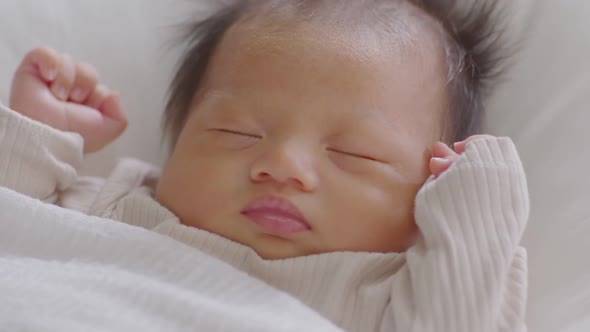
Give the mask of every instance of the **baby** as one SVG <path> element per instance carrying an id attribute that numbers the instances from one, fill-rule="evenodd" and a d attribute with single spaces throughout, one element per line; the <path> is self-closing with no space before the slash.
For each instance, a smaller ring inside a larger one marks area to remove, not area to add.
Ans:
<path id="1" fill-rule="evenodd" d="M 495 5 L 480 5 L 459 16 L 453 1 L 428 0 L 354 1 L 259 0 L 233 2 L 191 26 L 187 35 L 188 45 L 170 89 L 165 128 L 174 149 L 162 172 L 137 160 L 123 160 L 107 179 L 79 177 L 76 172 L 85 154 L 100 150 L 121 134 L 128 123 L 117 93 L 98 82 L 96 69 L 49 48 L 38 48 L 27 54 L 14 77 L 9 108 L 0 110 L 0 132 L 0 147 L 1 185 L 60 206 L 150 229 L 210 254 L 289 293 L 348 331 L 525 331 L 526 253 L 518 244 L 527 221 L 529 204 L 525 175 L 511 140 L 476 134 L 482 122 L 484 85 L 498 67 L 489 40 Z"/>

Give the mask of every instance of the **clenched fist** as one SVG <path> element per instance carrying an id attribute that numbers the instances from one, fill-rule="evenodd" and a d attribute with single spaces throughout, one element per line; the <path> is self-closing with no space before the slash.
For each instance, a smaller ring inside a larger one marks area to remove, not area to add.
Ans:
<path id="1" fill-rule="evenodd" d="M 63 54 L 49 48 L 37 48 L 27 54 L 18 68 L 13 78 L 9 107 L 23 115 L 59 130 L 78 133 L 84 138 L 84 153 L 96 152 L 104 147 L 120 136 L 127 126 L 127 118 L 120 102 L 119 95 L 103 85 L 98 83 L 98 76 L 94 66 L 82 63 L 76 63 L 69 55 Z"/>

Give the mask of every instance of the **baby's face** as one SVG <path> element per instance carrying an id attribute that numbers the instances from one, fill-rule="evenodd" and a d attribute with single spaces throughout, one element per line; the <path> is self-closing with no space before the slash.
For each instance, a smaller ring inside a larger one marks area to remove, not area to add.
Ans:
<path id="1" fill-rule="evenodd" d="M 403 252 L 412 244 L 418 234 L 414 219 L 414 198 L 429 175 L 427 165 L 432 144 L 440 138 L 443 109 L 446 103 L 441 62 L 437 51 L 428 49 L 428 42 L 416 45 L 401 39 L 386 47 L 376 38 L 330 31 L 323 27 L 308 24 L 296 27 L 236 26 L 228 32 L 209 65 L 206 80 L 195 97 L 192 111 L 161 177 L 156 195 L 158 200 L 180 218 L 183 224 L 212 232 L 252 248 L 263 258 L 276 259 L 336 251 Z"/>

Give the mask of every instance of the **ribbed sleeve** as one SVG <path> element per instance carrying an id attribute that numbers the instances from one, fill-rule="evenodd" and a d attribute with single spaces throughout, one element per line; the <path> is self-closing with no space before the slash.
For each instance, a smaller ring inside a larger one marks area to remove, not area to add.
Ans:
<path id="1" fill-rule="evenodd" d="M 429 181 L 418 194 L 416 201 L 416 221 L 422 233 L 422 238 L 419 244 L 407 252 L 407 267 L 393 285 L 391 309 L 392 316 L 383 325 L 383 330 L 412 331 L 520 331 L 524 329 L 524 309 L 526 290 L 526 252 L 518 245 L 528 218 L 529 204 L 526 180 L 523 169 L 512 141 L 507 138 L 478 140 L 470 143 L 464 155 L 446 172 L 438 179 Z"/>
<path id="2" fill-rule="evenodd" d="M 83 140 L 78 134 L 61 132 L 43 124 L 32 120 L 17 113 L 0 104 L 0 185 L 31 197 L 55 204 L 58 199 L 58 192 L 66 189 L 76 181 L 77 174 L 76 170 L 82 161 L 83 153 Z"/>

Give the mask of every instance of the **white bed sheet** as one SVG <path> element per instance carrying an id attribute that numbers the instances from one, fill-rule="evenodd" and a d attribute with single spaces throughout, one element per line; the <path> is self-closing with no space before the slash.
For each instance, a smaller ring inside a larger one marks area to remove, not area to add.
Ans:
<path id="1" fill-rule="evenodd" d="M 342 330 L 296 299 L 218 259 L 162 235 L 124 224 L 89 216 L 44 203 L 0 187 L 0 220 L 5 228 L 0 234 L 0 331 L 12 332 L 21 331 L 122 331 L 160 332 L 207 331 L 297 332 L 301 331 L 338 332 Z"/>

